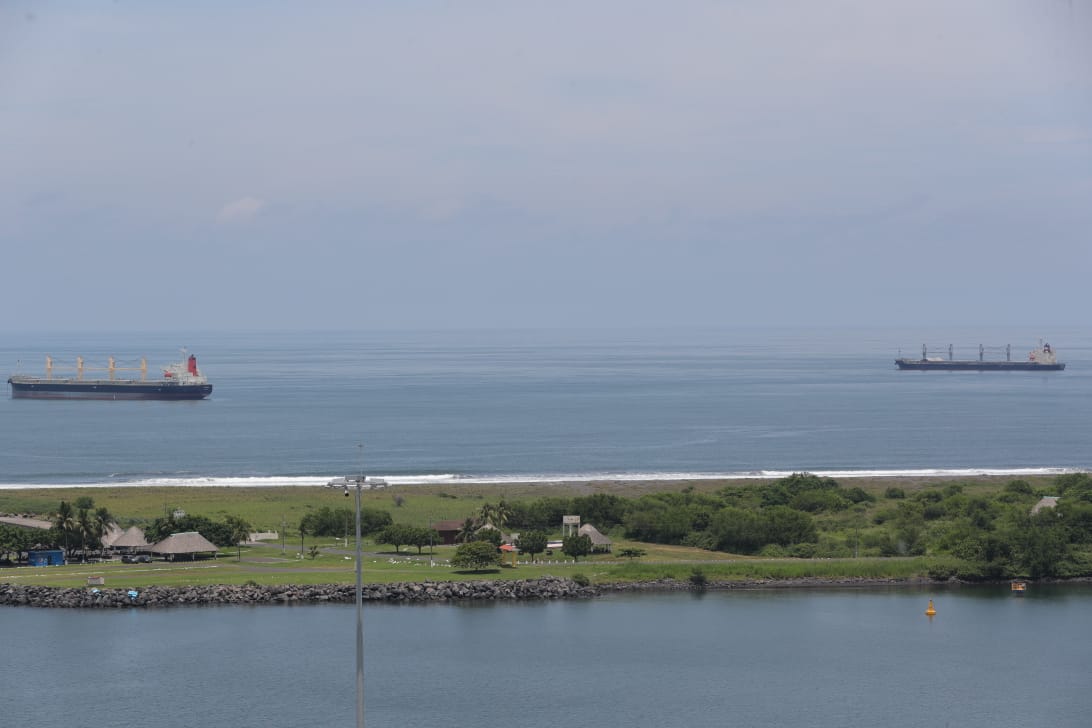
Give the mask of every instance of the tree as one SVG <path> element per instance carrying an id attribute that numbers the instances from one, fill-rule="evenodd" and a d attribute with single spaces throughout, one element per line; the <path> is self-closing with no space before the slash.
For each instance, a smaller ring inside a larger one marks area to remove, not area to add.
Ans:
<path id="1" fill-rule="evenodd" d="M 459 531 L 456 536 L 456 540 L 465 543 L 469 542 L 473 539 L 478 528 L 478 522 L 472 518 L 467 518 L 464 521 Z"/>
<path id="2" fill-rule="evenodd" d="M 231 537 L 237 548 L 237 560 L 241 562 L 241 543 L 248 539 L 252 527 L 250 523 L 238 516 L 226 516 L 225 523 L 231 531 Z"/>
<path id="3" fill-rule="evenodd" d="M 764 541 L 781 545 L 790 545 L 800 543 L 814 543 L 818 541 L 818 533 L 814 521 L 810 515 L 786 506 L 773 506 L 763 511 L 766 535 Z"/>
<path id="4" fill-rule="evenodd" d="M 709 528 L 711 542 L 715 550 L 737 553 L 756 553 L 765 543 L 765 521 L 759 514 L 752 511 L 734 507 L 727 507 L 713 515 Z"/>
<path id="5" fill-rule="evenodd" d="M 458 546 L 451 562 L 453 567 L 479 571 L 491 566 L 497 566 L 500 562 L 500 554 L 492 544 L 484 541 L 472 541 Z"/>
<path id="6" fill-rule="evenodd" d="M 479 518 L 481 522 L 492 525 L 498 529 L 506 526 L 511 515 L 512 511 L 506 501 L 502 500 L 496 505 L 487 503 L 482 506 L 479 514 Z"/>
<path id="7" fill-rule="evenodd" d="M 0 559 L 10 554 L 14 555 L 17 562 L 22 560 L 22 554 L 34 544 L 34 536 L 29 530 L 18 527 L 0 524 Z"/>
<path id="8" fill-rule="evenodd" d="M 520 552 L 530 554 L 533 563 L 535 554 L 545 552 L 548 541 L 548 536 L 544 531 L 536 530 L 531 530 L 520 534 L 516 545 Z"/>
<path id="9" fill-rule="evenodd" d="M 1057 574 L 1059 563 L 1069 554 L 1065 524 L 1053 509 L 1044 509 L 1037 514 L 1021 518 L 1013 537 L 1018 565 L 1033 578 L 1053 576 Z"/>
<path id="10" fill-rule="evenodd" d="M 439 541 L 439 534 L 434 530 L 427 527 L 411 527 L 410 538 L 406 543 L 418 547 L 418 553 L 421 554 L 424 546 L 428 546 Z"/>
<path id="11" fill-rule="evenodd" d="M 91 547 L 102 547 L 101 540 L 102 532 L 98 530 L 91 513 L 88 509 L 80 508 L 77 513 L 76 518 L 76 531 L 81 547 L 81 560 L 86 561 L 87 552 Z"/>
<path id="12" fill-rule="evenodd" d="M 475 532 L 472 538 L 473 541 L 483 541 L 491 543 L 494 547 L 498 548 L 503 542 L 503 537 L 500 531 L 487 525 L 480 528 Z"/>
<path id="13" fill-rule="evenodd" d="M 53 524 L 59 533 L 64 543 L 65 556 L 68 557 L 69 545 L 70 537 L 76 529 L 76 523 L 74 511 L 71 505 L 65 501 L 61 501 L 57 512 L 54 518 Z"/>
<path id="14" fill-rule="evenodd" d="M 376 534 L 375 538 L 378 543 L 387 543 L 395 546 L 396 553 L 398 553 L 401 545 L 412 544 L 415 542 L 415 533 L 416 527 L 405 524 L 392 524 Z"/>
<path id="15" fill-rule="evenodd" d="M 585 556 L 591 553 L 592 549 L 592 542 L 590 537 L 585 534 L 564 537 L 562 548 L 562 552 L 572 557 L 576 560 L 581 556 Z"/>
<path id="16" fill-rule="evenodd" d="M 215 522 L 204 516 L 186 515 L 177 519 L 173 516 L 156 518 L 145 530 L 145 534 L 148 540 L 153 543 L 175 533 L 195 531 L 219 547 L 227 547 L 234 546 L 237 542 L 232 539 L 232 533 L 230 528 L 227 524 L 220 522 Z"/>
<path id="17" fill-rule="evenodd" d="M 103 554 L 107 546 L 101 542 L 102 536 L 106 535 L 113 524 L 114 519 L 106 507 L 99 507 L 95 509 L 93 517 L 94 524 L 100 535 L 100 544 Z"/>
<path id="18" fill-rule="evenodd" d="M 591 495 L 579 497 L 572 499 L 570 513 L 580 515 L 583 522 L 596 524 L 599 528 L 604 530 L 623 523 L 628 504 L 628 500 L 613 494 L 596 493 Z"/>
<path id="19" fill-rule="evenodd" d="M 327 505 L 304 516 L 301 520 L 307 533 L 317 536 L 346 536 L 355 529 L 355 512 L 349 508 L 332 508 Z M 393 520 L 390 514 L 385 510 L 369 508 L 361 508 L 361 527 L 362 535 L 375 533 L 392 524 Z"/>
<path id="20" fill-rule="evenodd" d="M 646 550 L 638 548 L 625 548 L 620 551 L 619 555 L 624 558 L 630 559 L 634 559 L 642 557 L 646 555 Z"/>

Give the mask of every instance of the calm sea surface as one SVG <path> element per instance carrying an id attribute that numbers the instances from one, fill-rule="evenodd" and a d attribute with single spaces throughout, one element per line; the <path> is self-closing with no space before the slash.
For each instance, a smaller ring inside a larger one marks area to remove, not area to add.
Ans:
<path id="1" fill-rule="evenodd" d="M 781 591 L 614 597 L 597 601 L 473 606 L 365 607 L 367 724 L 413 728 L 460 725 L 514 725 L 547 728 L 573 723 L 598 726 L 895 727 L 1088 726 L 1092 653 L 1087 639 L 1092 603 L 1092 589 L 1035 587 L 1022 600 L 990 587 L 948 591 Z M 352 606 L 197 608 L 111 612 L 6 608 L 0 611 L 0 682 L 5 686 L 3 723 L 12 726 L 121 725 L 263 727 L 354 724 L 354 614 Z M 929 597 L 934 598 L 938 613 L 931 621 L 923 615 Z"/>
<path id="2" fill-rule="evenodd" d="M 216 387 L 210 400 L 199 402 L 51 402 L 0 398 L 0 487 L 41 484 L 194 483 L 245 485 L 318 481 L 361 469 L 405 482 L 465 479 L 505 480 L 813 472 L 894 473 L 919 470 L 1029 472 L 1089 467 L 1088 437 L 1092 427 L 1092 330 L 1037 332 L 990 329 L 927 331 L 736 329 L 620 332 L 299 333 L 7 334 L 0 344 L 0 369 L 40 374 L 46 354 L 71 365 L 79 354 L 90 364 L 104 365 L 110 354 L 132 366 L 145 354 L 153 367 L 178 359 L 178 346 L 188 346 Z M 897 372 L 892 361 L 900 352 L 917 354 L 921 345 L 953 345 L 966 357 L 977 356 L 977 345 L 1013 344 L 1014 355 L 1023 358 L 1043 332 L 1069 366 L 1061 373 Z"/>

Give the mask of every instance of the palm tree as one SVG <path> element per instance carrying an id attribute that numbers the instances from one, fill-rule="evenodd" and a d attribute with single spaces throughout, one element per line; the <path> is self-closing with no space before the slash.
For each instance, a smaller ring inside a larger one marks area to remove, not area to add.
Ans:
<path id="1" fill-rule="evenodd" d="M 107 508 L 100 506 L 95 511 L 93 517 L 93 523 L 99 535 L 100 554 L 104 554 L 106 549 L 106 544 L 102 542 L 102 538 L 109 532 L 114 520 Z"/>
<path id="2" fill-rule="evenodd" d="M 241 562 L 241 543 L 248 539 L 252 527 L 247 521 L 237 516 L 226 516 L 225 523 L 230 530 L 232 541 L 237 545 L 237 560 Z"/>
<path id="3" fill-rule="evenodd" d="M 61 501 L 56 515 L 54 519 L 54 527 L 59 531 L 63 538 L 65 554 L 66 560 L 68 556 L 69 544 L 69 534 L 75 530 L 76 523 L 72 506 L 65 501 Z"/>
<path id="4" fill-rule="evenodd" d="M 478 521 L 472 518 L 466 518 L 460 530 L 456 536 L 456 540 L 466 543 L 472 540 L 479 526 Z"/>
<path id="5" fill-rule="evenodd" d="M 480 510 L 480 521 L 484 523 L 489 524 L 499 529 L 503 528 L 511 515 L 511 510 L 506 501 L 502 500 L 496 505 L 488 503 L 483 504 Z"/>
<path id="6" fill-rule="evenodd" d="M 494 516 L 496 520 L 494 525 L 500 528 L 506 527 L 512 514 L 511 508 L 503 498 L 494 509 Z"/>
<path id="7" fill-rule="evenodd" d="M 86 555 L 89 545 L 95 544 L 97 540 L 101 544 L 102 531 L 98 530 L 91 514 L 88 509 L 82 508 L 78 511 L 76 518 L 76 531 L 81 542 L 82 550 L 82 560 L 86 561 Z"/>

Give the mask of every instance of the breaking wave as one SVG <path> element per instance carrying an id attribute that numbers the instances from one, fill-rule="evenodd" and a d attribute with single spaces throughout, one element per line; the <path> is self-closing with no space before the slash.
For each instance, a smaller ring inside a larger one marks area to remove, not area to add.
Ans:
<path id="1" fill-rule="evenodd" d="M 869 478 L 952 478 L 983 476 L 1021 477 L 1058 475 L 1089 471 L 1083 468 L 1055 467 L 1015 468 L 985 468 L 940 468 L 845 470 L 763 470 L 720 472 L 603 472 L 560 474 L 461 475 L 457 474 L 391 475 L 373 474 L 391 485 L 434 485 L 517 484 L 587 482 L 657 482 L 707 480 L 766 480 L 786 477 L 796 472 L 808 472 L 819 476 L 840 479 Z M 282 487 L 321 487 L 340 475 L 328 474 L 305 476 L 170 476 L 136 477 L 129 479 L 106 478 L 100 479 L 88 478 L 80 482 L 0 482 L 0 490 L 27 489 L 49 487 L 226 487 L 243 488 Z"/>

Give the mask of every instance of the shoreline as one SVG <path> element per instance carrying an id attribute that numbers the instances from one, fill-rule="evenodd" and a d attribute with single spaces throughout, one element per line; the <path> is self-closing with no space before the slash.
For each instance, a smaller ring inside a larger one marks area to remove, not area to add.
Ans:
<path id="1" fill-rule="evenodd" d="M 540 601 L 566 599 L 595 599 L 613 594 L 818 589 L 953 588 L 1006 585 L 1010 581 L 966 582 L 953 579 L 939 580 L 925 577 L 893 578 L 848 577 L 836 578 L 819 577 L 709 582 L 701 587 L 672 578 L 645 582 L 621 582 L 584 586 L 570 579 L 548 576 L 542 578 L 515 581 L 409 582 L 363 585 L 362 598 L 365 603 L 402 604 L 446 604 L 476 602 Z M 153 586 L 142 590 L 57 587 L 0 583 L 0 607 L 103 609 L 220 606 L 287 606 L 355 603 L 355 585 L 333 584 L 307 585 L 217 585 L 181 587 Z M 1026 580 L 1032 584 L 1089 584 L 1092 578 L 1082 577 L 1073 579 Z"/>
<path id="2" fill-rule="evenodd" d="M 851 481 L 910 481 L 1022 479 L 1038 479 L 1091 471 L 1078 467 L 1038 467 L 991 468 L 987 467 L 878 469 L 862 470 L 828 469 L 761 470 L 742 472 L 709 473 L 701 472 L 593 473 L 494 476 L 428 475 L 373 475 L 390 483 L 386 488 L 367 489 L 376 491 L 400 488 L 525 487 L 639 487 L 710 484 L 749 484 L 773 481 L 800 473 Z M 153 478 L 122 481 L 97 481 L 73 483 L 0 483 L 0 492 L 37 490 L 86 489 L 169 488 L 174 489 L 221 488 L 248 491 L 270 488 L 315 488 L 324 486 L 337 475 L 315 476 L 209 476 L 186 478 Z"/>

